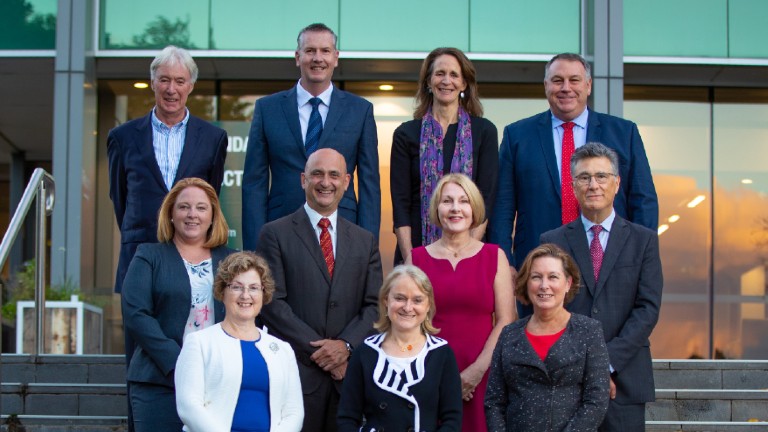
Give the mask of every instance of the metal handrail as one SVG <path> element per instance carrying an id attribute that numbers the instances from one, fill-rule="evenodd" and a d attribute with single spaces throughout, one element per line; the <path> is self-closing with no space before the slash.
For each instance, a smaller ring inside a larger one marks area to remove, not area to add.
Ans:
<path id="1" fill-rule="evenodd" d="M 55 179 L 42 168 L 36 168 L 13 215 L 7 230 L 0 245 L 0 269 L 4 265 L 13 244 L 18 235 L 27 214 L 32 207 L 33 199 L 36 199 L 36 227 L 35 231 L 36 239 L 35 255 L 36 259 L 35 298 L 36 317 L 35 321 L 36 349 L 36 355 L 44 354 L 44 341 L 43 334 L 44 324 L 46 249 L 47 230 L 46 217 L 52 213 L 54 205 L 55 187 Z M 24 341 L 17 341 L 18 344 Z"/>

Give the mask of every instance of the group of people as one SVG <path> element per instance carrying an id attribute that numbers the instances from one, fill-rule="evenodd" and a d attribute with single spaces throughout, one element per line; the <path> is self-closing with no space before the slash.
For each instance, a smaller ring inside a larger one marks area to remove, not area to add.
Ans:
<path id="1" fill-rule="evenodd" d="M 295 58 L 302 77 L 292 89 L 257 100 L 248 141 L 243 181 L 243 253 L 226 248 L 228 228 L 218 200 L 226 151 L 226 132 L 189 114 L 185 104 L 197 78 L 197 67 L 187 51 L 172 46 L 162 50 L 149 67 L 156 104 L 149 114 L 111 130 L 108 139 L 110 193 L 122 237 L 116 289 L 121 295 L 125 331 L 130 429 L 138 431 L 456 431 L 643 431 L 645 403 L 655 398 L 648 339 L 658 319 L 663 284 L 657 237 L 658 203 L 643 145 L 634 123 L 587 109 L 591 80 L 589 64 L 577 54 L 559 54 L 546 64 L 544 83 L 550 110 L 505 127 L 500 151 L 496 126 L 484 118 L 473 64 L 458 48 L 437 48 L 422 63 L 413 120 L 402 124 L 394 133 L 391 160 L 391 184 L 397 267 L 384 279 L 378 245 L 381 210 L 376 129 L 370 102 L 334 87 L 331 80 L 339 57 L 335 32 L 323 24 L 312 24 L 299 32 Z"/>

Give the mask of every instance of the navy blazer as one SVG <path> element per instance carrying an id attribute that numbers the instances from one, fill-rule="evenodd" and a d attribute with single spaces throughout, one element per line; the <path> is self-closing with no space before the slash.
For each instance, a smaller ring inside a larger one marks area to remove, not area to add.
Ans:
<path id="1" fill-rule="evenodd" d="M 361 432 L 400 431 L 445 432 L 461 430 L 462 416 L 461 381 L 454 353 L 444 340 L 428 335 L 425 349 L 427 353 L 419 353 L 411 364 L 410 371 L 399 374 L 391 368 L 381 345 L 386 335 L 380 334 L 369 338 L 352 354 L 344 381 L 337 415 L 339 432 Z M 409 375 L 413 377 L 410 386 L 403 377 Z M 416 413 L 420 424 L 415 428 Z"/>
<path id="2" fill-rule="evenodd" d="M 249 134 L 242 185 L 243 246 L 245 250 L 256 250 L 260 230 L 264 224 L 290 214 L 300 208 L 306 202 L 300 176 L 304 170 L 307 158 L 300 126 L 296 86 L 289 90 L 277 93 L 257 100 Z M 334 88 L 331 95 L 331 101 L 318 148 L 333 148 L 345 157 L 347 170 L 351 175 L 350 185 L 339 205 L 339 215 L 369 231 L 378 240 L 380 223 L 381 201 L 377 132 L 371 103 L 350 93 Z M 355 169 L 358 175 L 359 203 L 355 196 L 354 177 Z"/>
<path id="3" fill-rule="evenodd" d="M 530 316 L 504 327 L 493 354 L 484 404 L 488 431 L 549 432 L 594 432 L 602 422 L 609 406 L 609 376 L 608 357 L 599 322 L 578 314 L 572 314 L 565 331 L 559 339 L 550 349 L 543 362 L 536 352 L 524 332 Z"/>
<path id="4" fill-rule="evenodd" d="M 155 156 L 150 115 L 129 121 L 111 130 L 108 135 L 107 144 L 109 164 L 109 191 L 121 236 L 121 245 L 114 292 L 120 293 L 125 275 L 138 245 L 144 243 L 156 243 L 158 212 L 163 200 L 169 191 L 164 181 Z M 174 183 L 183 178 L 194 177 L 202 178 L 212 185 L 218 194 L 223 178 L 228 141 L 226 132 L 191 114 L 188 120 L 184 145 Z"/>
<path id="5" fill-rule="evenodd" d="M 656 400 L 649 338 L 658 320 L 662 296 L 663 280 L 657 232 L 625 220 L 617 216 L 614 221 L 605 251 L 598 281 L 594 281 L 594 273 L 585 229 L 580 217 L 566 225 L 541 235 L 541 243 L 556 243 L 574 258 L 582 274 L 582 287 L 573 301 L 565 307 L 570 311 L 589 316 L 601 322 L 611 364 L 616 373 L 614 380 L 617 387 L 616 402 L 624 404 L 650 402 Z"/>
<path id="6" fill-rule="evenodd" d="M 510 264 L 518 269 L 529 252 L 539 244 L 539 235 L 561 225 L 561 201 L 560 178 L 554 148 L 551 111 L 546 111 L 532 117 L 510 124 L 505 128 L 500 151 L 500 163 L 496 199 L 490 223 L 491 242 L 499 245 L 508 256 Z M 655 230 L 658 225 L 658 201 L 646 153 L 636 125 L 630 121 L 589 110 L 586 142 L 600 142 L 616 151 L 619 159 L 620 190 L 615 199 L 614 206 L 618 215 Z M 512 238 L 513 228 L 515 233 L 513 249 Z"/>
<path id="7" fill-rule="evenodd" d="M 266 224 L 261 231 L 257 252 L 267 259 L 275 281 L 275 291 L 272 302 L 264 306 L 261 316 L 270 333 L 290 343 L 296 353 L 304 394 L 313 393 L 324 380 L 331 380 L 330 374 L 324 371 L 309 358 L 318 348 L 314 348 L 308 342 L 324 339 L 343 339 L 356 348 L 368 336 L 374 333 L 373 324 L 378 318 L 378 293 L 382 283 L 381 261 L 377 242 L 373 235 L 341 217 L 337 218 L 334 277 L 329 276 L 318 238 L 303 206 L 292 214 Z"/>
<path id="8" fill-rule="evenodd" d="M 136 348 L 128 366 L 127 382 L 142 382 L 174 387 L 174 377 L 172 373 L 182 346 L 184 330 L 190 313 L 191 297 L 191 288 L 187 271 L 182 258 L 173 242 L 140 245 L 130 265 L 123 285 L 122 300 L 122 311 L 125 328 L 136 343 Z M 220 261 L 234 251 L 224 245 L 211 249 L 212 265 L 214 274 Z M 220 322 L 224 316 L 224 305 L 220 302 L 214 299 L 214 314 L 215 322 Z"/>

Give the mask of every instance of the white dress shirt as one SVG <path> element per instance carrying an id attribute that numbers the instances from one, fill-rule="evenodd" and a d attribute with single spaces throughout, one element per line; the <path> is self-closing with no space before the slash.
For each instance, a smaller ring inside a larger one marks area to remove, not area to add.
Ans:
<path id="1" fill-rule="evenodd" d="M 297 90 L 297 101 L 302 137 L 305 142 L 306 140 L 306 136 L 309 118 L 312 110 L 312 106 L 308 101 L 315 96 L 313 96 L 301 86 L 301 82 L 299 81 L 296 86 Z M 327 89 L 319 95 L 317 97 L 321 99 L 322 103 L 318 105 L 318 110 L 321 117 L 322 123 L 324 126 L 327 116 L 331 100 L 331 95 L 334 88 L 332 82 L 328 89 Z"/>
<path id="2" fill-rule="evenodd" d="M 320 236 L 322 229 L 317 225 L 322 218 L 326 217 L 330 220 L 330 225 L 328 228 L 332 243 L 334 258 L 336 254 L 337 234 L 336 230 L 338 215 L 338 210 L 334 211 L 330 216 L 324 216 L 320 214 L 313 209 L 305 202 L 304 208 L 314 229 L 319 245 L 320 241 Z"/>

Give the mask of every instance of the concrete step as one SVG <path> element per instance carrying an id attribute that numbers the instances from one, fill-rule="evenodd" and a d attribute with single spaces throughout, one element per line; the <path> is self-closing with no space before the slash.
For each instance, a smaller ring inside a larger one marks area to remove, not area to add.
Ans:
<path id="1" fill-rule="evenodd" d="M 22 354 L 2 354 L 2 383 L 64 383 L 125 384 L 125 359 L 123 355 L 84 356 L 70 355 L 51 355 L 37 356 Z"/>
<path id="2" fill-rule="evenodd" d="M 124 432 L 128 431 L 127 422 L 127 418 L 123 416 L 80 416 L 34 415 L 25 415 L 15 416 L 9 420 L 9 416 L 3 415 L 2 420 L 3 425 L 0 428 L 0 432 L 119 432 Z"/>
<path id="3" fill-rule="evenodd" d="M 768 422 L 706 422 L 702 421 L 678 422 L 646 421 L 645 432 L 680 432 L 684 431 L 707 432 L 755 432 L 768 430 Z"/>
<path id="4" fill-rule="evenodd" d="M 657 389 L 768 389 L 768 361 L 761 360 L 654 360 L 654 381 Z"/>
<path id="5" fill-rule="evenodd" d="M 51 415 L 56 416 L 127 416 L 126 384 L 73 384 L 51 383 L 3 383 L 2 387 L 2 409 L 4 414 L 30 415 L 37 416 Z"/>
<path id="6" fill-rule="evenodd" d="M 752 422 L 757 421 L 768 422 L 768 390 L 715 390 L 699 389 L 683 390 L 677 389 L 673 390 L 657 389 L 656 394 L 657 401 L 647 404 L 646 419 L 652 421 L 671 421 L 675 422 L 686 421 L 729 422 Z"/>

